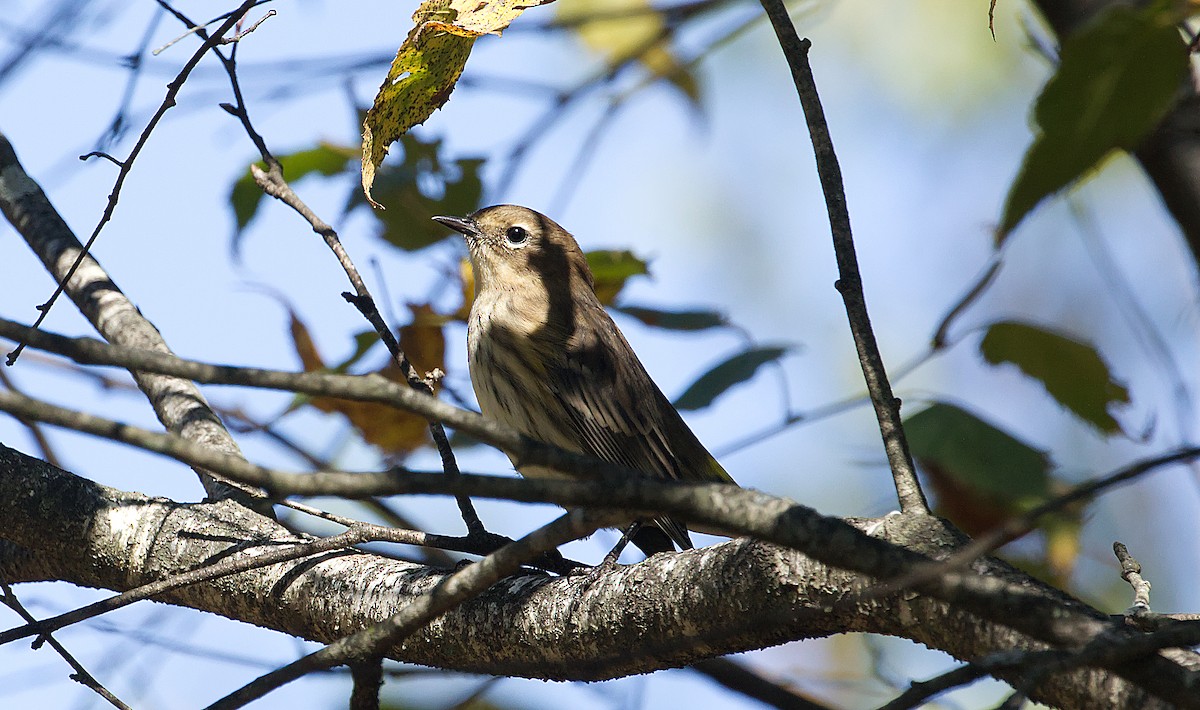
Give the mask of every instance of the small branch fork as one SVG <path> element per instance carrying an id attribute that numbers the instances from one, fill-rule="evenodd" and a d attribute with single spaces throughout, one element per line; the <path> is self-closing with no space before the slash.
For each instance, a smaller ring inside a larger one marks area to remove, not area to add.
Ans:
<path id="1" fill-rule="evenodd" d="M 1179 631 L 1186 627 L 1191 627 L 1194 633 L 1200 625 L 1200 614 L 1192 613 L 1156 613 L 1151 610 L 1150 599 L 1151 583 L 1142 576 L 1142 567 L 1122 542 L 1114 542 L 1113 547 L 1114 553 L 1121 567 L 1121 576 L 1130 586 L 1135 594 L 1133 604 L 1123 613 L 1127 624 L 1143 631 L 1153 632 L 1170 630 Z"/>
<path id="2" fill-rule="evenodd" d="M 811 43 L 798 37 L 782 0 L 760 0 L 772 25 L 791 70 L 813 144 L 815 157 L 829 216 L 839 273 L 835 286 L 843 298 L 859 359 L 878 421 L 901 509 L 903 513 L 929 514 L 929 507 L 919 483 L 900 419 L 900 400 L 893 395 L 870 323 L 854 248 L 849 216 L 840 169 L 807 56 Z"/>

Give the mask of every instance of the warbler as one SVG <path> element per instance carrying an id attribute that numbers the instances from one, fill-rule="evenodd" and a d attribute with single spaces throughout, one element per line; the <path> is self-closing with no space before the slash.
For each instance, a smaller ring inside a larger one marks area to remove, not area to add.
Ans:
<path id="1" fill-rule="evenodd" d="M 637 470 L 663 481 L 734 482 L 705 448 L 651 378 L 594 292 L 594 279 L 584 255 L 573 236 L 553 220 L 531 209 L 513 205 L 498 205 L 481 209 L 465 217 L 434 216 L 434 220 L 464 235 L 474 272 L 475 296 L 468 320 L 468 360 L 472 383 L 482 413 L 535 439 Z M 665 515 L 633 528 L 632 540 L 645 554 L 693 547 L 686 527 Z M 530 477 L 554 475 L 553 471 L 526 466 L 519 471 Z"/>

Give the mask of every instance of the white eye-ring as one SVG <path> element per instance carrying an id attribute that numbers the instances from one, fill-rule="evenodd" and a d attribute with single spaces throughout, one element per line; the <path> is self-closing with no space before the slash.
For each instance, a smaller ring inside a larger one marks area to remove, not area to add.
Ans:
<path id="1" fill-rule="evenodd" d="M 521 246 L 527 242 L 529 236 L 527 231 L 524 227 L 518 226 L 510 226 L 505 233 L 505 238 L 508 244 L 512 246 Z"/>

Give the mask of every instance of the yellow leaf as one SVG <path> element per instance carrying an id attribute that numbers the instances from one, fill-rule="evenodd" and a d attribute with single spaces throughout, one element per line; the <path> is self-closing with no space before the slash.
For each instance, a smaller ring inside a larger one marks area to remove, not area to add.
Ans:
<path id="1" fill-rule="evenodd" d="M 378 403 L 352 401 L 326 397 L 313 397 L 307 402 L 319 411 L 343 415 L 359 433 L 363 440 L 377 447 L 392 459 L 402 458 L 428 442 L 428 421 L 422 417 Z M 402 349 L 421 375 L 445 367 L 444 359 L 445 343 L 442 326 L 446 318 L 434 312 L 430 305 L 410 305 L 412 321 L 401 329 L 399 338 Z M 325 369 L 324 362 L 317 350 L 305 324 L 293 313 L 291 317 L 291 331 L 295 347 L 306 371 Z M 393 381 L 406 382 L 399 368 L 391 359 L 377 373 Z M 435 393 L 440 387 L 434 382 Z"/>
<path id="2" fill-rule="evenodd" d="M 464 67 L 477 33 L 470 37 L 448 32 L 444 20 L 452 18 L 455 13 L 448 0 L 426 0 L 413 15 L 414 26 L 401 46 L 364 121 L 362 152 L 362 184 L 366 198 L 374 207 L 381 207 L 371 196 L 371 188 L 378 168 L 392 143 L 414 126 L 423 122 L 447 100 Z"/>
<path id="3" fill-rule="evenodd" d="M 376 172 L 392 143 L 414 126 L 422 123 L 447 101 L 461 74 L 476 38 L 485 34 L 498 34 L 526 9 L 543 3 L 523 3 L 513 0 L 425 0 L 412 15 L 414 25 L 399 50 L 364 121 L 362 148 L 362 186 L 367 200 L 375 207 L 382 208 L 370 195 Z"/>
<path id="4" fill-rule="evenodd" d="M 494 1 L 482 0 L 453 0 L 450 4 L 458 13 L 453 24 L 462 31 L 473 32 L 476 36 L 484 34 L 499 34 L 515 20 L 524 10 L 551 2 L 553 0 L 536 0 L 532 2 L 521 2 L 514 0 Z"/>
<path id="5" fill-rule="evenodd" d="M 699 101 L 699 89 L 695 79 L 671 52 L 668 28 L 664 16 L 652 7 L 647 0 L 576 0 L 557 7 L 558 22 L 564 25 L 576 25 L 576 33 L 587 46 L 605 55 L 611 67 L 635 58 L 655 77 L 665 78 L 678 88 L 693 102 Z"/>
<path id="6" fill-rule="evenodd" d="M 295 312 L 289 309 L 290 331 L 297 354 L 300 359 L 305 372 L 323 369 L 326 367 L 318 352 L 306 325 Z"/>
<path id="7" fill-rule="evenodd" d="M 475 296 L 476 285 L 472 265 L 469 259 L 463 258 L 459 264 L 459 270 L 462 298 L 462 303 L 458 310 L 453 314 L 453 319 L 465 322 L 468 320 Z"/>

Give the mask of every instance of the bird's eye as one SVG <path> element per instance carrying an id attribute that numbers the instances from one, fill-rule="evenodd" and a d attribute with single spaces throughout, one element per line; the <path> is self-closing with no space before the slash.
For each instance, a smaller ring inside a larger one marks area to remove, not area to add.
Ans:
<path id="1" fill-rule="evenodd" d="M 528 233 L 526 229 L 520 226 L 510 226 L 505 233 L 505 237 L 508 243 L 514 246 L 524 244 L 528 238 Z"/>

